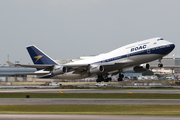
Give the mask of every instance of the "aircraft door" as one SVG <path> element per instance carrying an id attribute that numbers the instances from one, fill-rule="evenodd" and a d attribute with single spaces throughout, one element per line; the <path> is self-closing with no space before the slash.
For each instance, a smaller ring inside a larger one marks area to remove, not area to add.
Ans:
<path id="1" fill-rule="evenodd" d="M 151 42 L 147 44 L 147 54 L 150 54 L 151 53 L 151 49 L 149 45 L 151 44 Z"/>
<path id="2" fill-rule="evenodd" d="M 151 49 L 147 49 L 147 53 L 150 54 L 151 53 Z"/>

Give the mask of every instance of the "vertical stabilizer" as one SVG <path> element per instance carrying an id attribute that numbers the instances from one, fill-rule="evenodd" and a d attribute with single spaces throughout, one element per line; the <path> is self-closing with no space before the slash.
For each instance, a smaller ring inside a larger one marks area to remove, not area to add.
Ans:
<path id="1" fill-rule="evenodd" d="M 51 58 L 38 48 L 36 46 L 32 45 L 30 46 L 28 46 L 27 49 L 29 53 L 29 55 L 30 55 L 32 60 L 34 64 L 46 64 L 57 65 L 57 63 Z"/>

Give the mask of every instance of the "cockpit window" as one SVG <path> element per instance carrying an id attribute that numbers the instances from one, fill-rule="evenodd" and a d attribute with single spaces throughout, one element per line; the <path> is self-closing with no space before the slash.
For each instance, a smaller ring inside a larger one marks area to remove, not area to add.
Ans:
<path id="1" fill-rule="evenodd" d="M 159 38 L 161 39 L 157 39 L 157 41 L 164 40 L 163 38 Z"/>

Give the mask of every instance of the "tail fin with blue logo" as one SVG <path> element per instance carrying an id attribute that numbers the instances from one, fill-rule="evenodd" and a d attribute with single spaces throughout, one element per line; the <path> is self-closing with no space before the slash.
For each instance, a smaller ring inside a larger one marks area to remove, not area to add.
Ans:
<path id="1" fill-rule="evenodd" d="M 51 58 L 38 48 L 36 46 L 32 45 L 30 46 L 28 46 L 27 49 L 29 53 L 29 55 L 30 55 L 32 60 L 34 64 L 38 64 L 53 65 L 57 65 L 57 63 Z"/>

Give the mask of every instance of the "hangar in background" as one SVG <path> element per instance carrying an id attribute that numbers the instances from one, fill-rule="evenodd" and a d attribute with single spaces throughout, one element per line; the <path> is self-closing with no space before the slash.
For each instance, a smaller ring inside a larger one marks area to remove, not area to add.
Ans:
<path id="1" fill-rule="evenodd" d="M 10 76 L 14 74 L 20 73 L 24 74 L 22 73 L 32 73 L 36 71 L 36 69 L 32 68 L 17 67 L 1 66 L 0 66 L 0 74 L 1 78 L 3 75 L 5 77 Z"/>
<path id="2" fill-rule="evenodd" d="M 17 67 L 11 67 L 4 65 L 2 66 L 0 66 L 0 80 L 1 82 L 4 81 L 2 82 L 7 81 L 20 81 L 18 80 L 23 81 L 27 81 L 27 75 L 19 75 L 17 76 L 13 74 L 22 73 L 32 73 L 36 71 L 36 69 L 32 68 Z M 13 79 L 15 80 L 12 80 Z"/>
<path id="3" fill-rule="evenodd" d="M 161 62 L 163 63 L 163 68 L 159 68 L 158 65 L 159 61 L 157 60 L 149 63 L 153 72 L 155 72 L 157 74 L 180 74 L 180 56 L 176 56 L 174 55 L 172 56 L 167 56 L 163 58 Z"/>

